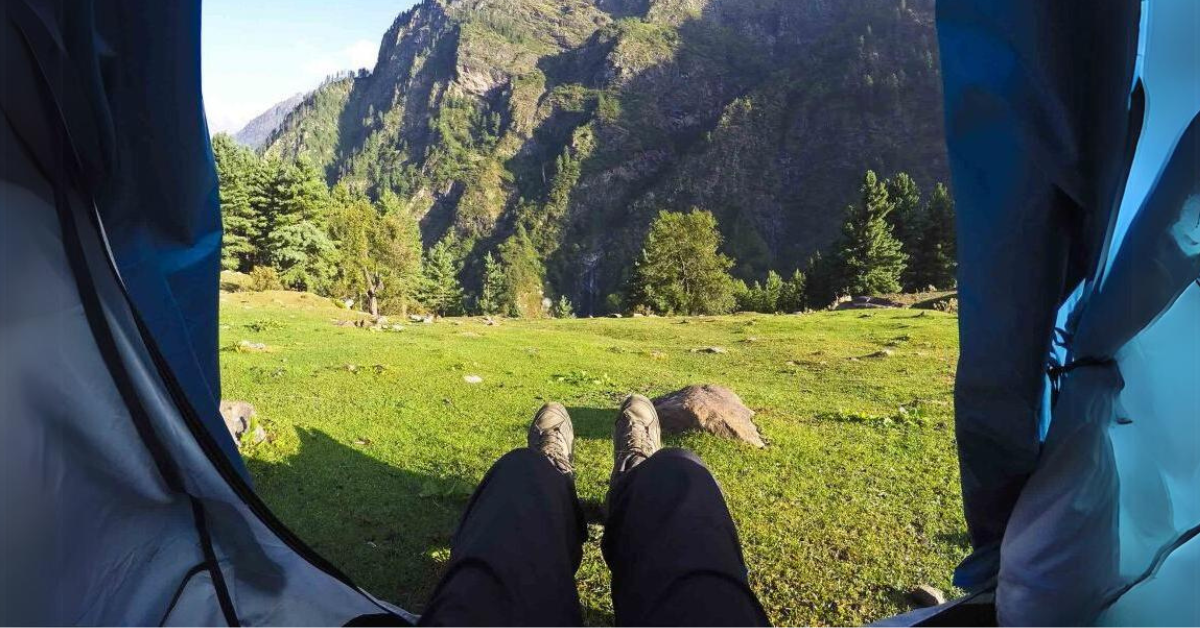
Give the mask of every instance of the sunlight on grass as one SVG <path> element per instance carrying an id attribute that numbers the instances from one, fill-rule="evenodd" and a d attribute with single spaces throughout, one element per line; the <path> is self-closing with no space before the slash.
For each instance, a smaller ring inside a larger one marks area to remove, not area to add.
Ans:
<path id="1" fill-rule="evenodd" d="M 492 327 L 477 319 L 448 320 L 378 332 L 334 323 L 358 316 L 311 294 L 272 292 L 221 294 L 222 346 L 264 345 L 268 350 L 222 352 L 223 397 L 253 402 L 270 440 L 243 450 L 258 490 L 283 521 L 368 591 L 419 612 L 447 559 L 450 538 L 467 497 L 495 458 L 523 443 L 528 419 L 545 400 L 559 400 L 569 408 L 577 429 L 577 485 L 591 521 L 579 587 L 590 624 L 612 623 L 607 571 L 599 552 L 600 512 L 611 464 L 611 426 L 616 407 L 629 391 L 655 396 L 693 383 L 716 383 L 734 389 L 751 408 L 769 446 L 763 450 L 699 434 L 668 438 L 668 444 L 692 448 L 707 462 L 724 490 L 740 531 L 754 586 L 775 624 L 859 624 L 908 609 L 904 593 L 922 582 L 948 590 L 952 567 L 967 552 L 953 439 L 951 394 L 957 349 L 956 317 L 934 311 L 890 310 L 831 312 L 789 316 L 741 315 L 718 317 L 507 321 Z M 728 349 L 722 355 L 692 351 L 712 345 Z M 483 379 L 475 385 L 463 380 L 470 374 Z"/>

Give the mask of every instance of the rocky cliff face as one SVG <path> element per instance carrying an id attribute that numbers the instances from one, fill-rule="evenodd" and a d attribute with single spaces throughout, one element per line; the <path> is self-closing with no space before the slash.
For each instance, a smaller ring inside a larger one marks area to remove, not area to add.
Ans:
<path id="1" fill-rule="evenodd" d="M 947 178 L 932 0 L 428 0 L 398 17 L 383 39 L 373 72 L 328 82 L 299 105 L 272 137 L 265 150 L 285 157 L 305 156 L 324 168 L 329 180 L 376 194 L 386 188 L 414 201 L 429 242 L 452 230 L 469 242 L 468 281 L 475 261 L 523 224 L 546 259 L 550 292 L 569 296 L 584 313 L 596 310 L 625 281 L 649 222 L 659 210 L 701 207 L 716 213 L 740 274 L 756 278 L 771 268 L 786 272 L 832 240 L 865 169 L 909 172 L 924 188 Z"/>

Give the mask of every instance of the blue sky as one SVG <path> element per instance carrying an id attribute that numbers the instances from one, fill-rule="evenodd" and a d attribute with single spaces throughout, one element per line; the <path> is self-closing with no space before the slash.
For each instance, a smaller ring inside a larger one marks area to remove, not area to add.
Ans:
<path id="1" fill-rule="evenodd" d="M 276 103 L 296 93 L 313 89 L 328 73 L 373 66 L 382 36 L 398 14 L 415 4 L 415 0 L 203 0 L 202 32 L 203 89 L 211 131 L 236 131 L 250 119 Z"/>

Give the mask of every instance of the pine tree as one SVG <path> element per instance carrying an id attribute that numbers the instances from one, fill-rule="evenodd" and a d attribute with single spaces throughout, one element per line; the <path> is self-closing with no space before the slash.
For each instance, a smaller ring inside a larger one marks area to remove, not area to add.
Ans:
<path id="1" fill-rule="evenodd" d="M 742 312 L 749 312 L 755 310 L 755 302 L 756 296 L 752 288 L 748 286 L 744 280 L 740 279 L 734 279 L 731 284 L 731 292 L 733 296 L 735 305 L 735 311 Z"/>
<path id="2" fill-rule="evenodd" d="M 818 251 L 808 259 L 805 273 L 806 281 L 804 302 L 806 308 L 816 310 L 826 309 L 832 305 L 841 294 L 838 285 L 838 270 L 834 260 L 824 256 Z"/>
<path id="3" fill-rule="evenodd" d="M 555 302 L 552 309 L 552 315 L 556 318 L 572 318 L 574 315 L 574 307 L 566 295 L 561 295 L 558 301 Z"/>
<path id="4" fill-rule="evenodd" d="M 759 301 L 759 312 L 766 313 L 774 313 L 779 311 L 780 307 L 780 302 L 784 288 L 784 282 L 780 275 L 773 270 L 768 271 L 767 277 L 764 283 Z"/>
<path id="5" fill-rule="evenodd" d="M 925 211 L 926 215 L 925 227 L 921 236 L 920 243 L 913 252 L 912 261 L 914 280 L 919 288 L 930 286 L 940 289 L 950 289 L 956 285 L 957 258 L 954 202 L 945 186 L 939 182 L 934 190 Z"/>
<path id="6" fill-rule="evenodd" d="M 291 289 L 321 292 L 326 291 L 336 272 L 336 246 L 324 230 L 318 227 L 311 220 L 301 220 L 279 228 L 272 234 L 271 239 L 275 249 L 272 256 L 273 267 L 278 269 L 281 282 Z"/>
<path id="7" fill-rule="evenodd" d="M 693 314 L 711 314 L 728 312 L 734 305 L 733 283 L 728 271 L 735 262 L 719 252 L 722 239 L 716 220 L 711 212 L 695 210 L 688 213 L 659 212 L 646 237 L 641 257 L 635 270 L 635 294 L 640 304 L 662 313 Z"/>
<path id="8" fill-rule="evenodd" d="M 857 205 L 848 207 L 842 237 L 837 248 L 841 287 L 856 295 L 872 295 L 897 292 L 901 289 L 900 278 L 907 265 L 907 255 L 903 252 L 901 243 L 892 234 L 892 228 L 886 218 L 893 209 L 886 188 L 877 178 L 873 171 L 867 170 L 862 187 L 862 201 Z"/>
<path id="9" fill-rule="evenodd" d="M 251 202 L 253 183 L 257 176 L 256 171 L 259 167 L 259 159 L 252 151 L 239 145 L 228 134 L 219 134 L 213 137 L 212 146 L 218 176 L 219 194 L 223 224 L 222 267 L 227 270 L 250 271 L 256 258 L 255 242 L 259 237 L 257 230 L 255 210 Z"/>
<path id="10" fill-rule="evenodd" d="M 284 284 L 293 289 L 323 289 L 335 272 L 334 245 L 328 238 L 324 229 L 325 213 L 328 207 L 328 190 L 315 169 L 303 162 L 293 164 L 275 161 L 271 165 L 264 189 L 259 190 L 260 216 L 270 218 L 260 232 L 265 263 L 277 269 Z"/>
<path id="11" fill-rule="evenodd" d="M 908 174 L 900 172 L 886 182 L 888 197 L 894 208 L 888 215 L 888 221 L 892 226 L 893 236 L 901 242 L 904 252 L 913 255 L 921 245 L 925 226 L 924 214 L 922 210 L 919 188 Z M 923 287 L 914 275 L 911 265 L 902 275 L 901 282 L 905 290 L 917 290 Z"/>
<path id="12" fill-rule="evenodd" d="M 797 269 L 790 278 L 784 284 L 778 302 L 778 310 L 787 313 L 792 313 L 800 311 L 805 308 L 806 290 L 806 275 Z"/>
<path id="13" fill-rule="evenodd" d="M 461 269 L 458 255 L 455 249 L 457 243 L 451 234 L 441 240 L 427 252 L 424 265 L 424 284 L 421 299 L 425 306 L 439 316 L 451 315 L 458 312 L 462 302 L 462 289 L 457 275 Z"/>
<path id="14" fill-rule="evenodd" d="M 505 270 L 490 251 L 484 256 L 484 266 L 482 286 L 477 303 L 481 313 L 485 315 L 494 315 L 502 312 L 505 284 Z"/>
<path id="15" fill-rule="evenodd" d="M 523 226 L 518 226 L 516 232 L 499 247 L 500 262 L 504 269 L 503 308 L 511 316 L 537 317 L 542 315 L 543 284 L 545 271 L 538 253 L 528 233 Z"/>

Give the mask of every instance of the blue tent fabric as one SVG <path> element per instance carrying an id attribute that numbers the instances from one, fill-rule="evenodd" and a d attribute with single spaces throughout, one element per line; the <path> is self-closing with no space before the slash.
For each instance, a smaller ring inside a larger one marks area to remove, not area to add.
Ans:
<path id="1" fill-rule="evenodd" d="M 994 586 L 998 621 L 1006 625 L 1086 624 L 1116 605 L 1140 624 L 1156 617 L 1152 608 L 1134 614 L 1119 598 L 1142 584 L 1200 520 L 1195 511 L 1162 526 L 1165 514 L 1194 502 L 1195 490 L 1170 485 L 1166 469 L 1194 482 L 1199 465 L 1185 454 L 1154 463 L 1149 448 L 1170 449 L 1143 436 L 1156 424 L 1170 424 L 1177 437 L 1194 433 L 1200 404 L 1188 395 L 1143 382 L 1135 394 L 1124 392 L 1126 379 L 1143 377 L 1146 351 L 1166 359 L 1184 381 L 1200 382 L 1196 336 L 1200 315 L 1182 295 L 1195 290 L 1200 170 L 1196 121 L 1183 133 L 1144 200 L 1124 197 L 1147 99 L 1181 97 L 1165 84 L 1151 85 L 1145 93 L 1134 80 L 1138 62 L 1139 2 L 1003 2 L 944 0 L 937 7 L 945 88 L 948 144 L 959 217 L 961 353 L 956 391 L 957 429 L 965 509 L 974 549 L 956 573 L 956 583 L 969 588 Z M 1171 351 L 1158 339 L 1132 342 L 1160 319 L 1174 320 Z M 1187 582 L 1157 580 L 1153 585 L 1186 596 Z M 1122 212 L 1135 214 L 1126 232 L 1117 234 Z M 1132 427 L 1126 411 L 1135 405 L 1143 412 Z M 1158 487 L 1159 500 L 1147 498 L 1146 486 Z M 1159 522 L 1152 532 L 1143 525 L 1146 519 Z M 1136 491 L 1124 486 L 1137 478 Z"/>
<path id="2" fill-rule="evenodd" d="M 143 321 L 202 420 L 230 459 L 248 479 L 241 458 L 219 414 L 220 388 L 217 345 L 217 295 L 220 266 L 221 226 L 216 176 L 200 94 L 200 1 L 172 2 L 98 2 L 96 29 L 105 47 L 95 69 L 103 76 L 107 114 L 113 128 L 139 131 L 114 133 L 110 169 L 97 192 L 97 206 L 123 281 Z"/>
<path id="3" fill-rule="evenodd" d="M 970 590 L 988 585 L 999 573 L 999 551 L 1012 510 L 1038 463 L 1044 429 L 1047 358 L 1051 351 L 1058 308 L 1096 263 L 1116 203 L 1127 158 L 1130 94 L 1136 57 L 1139 3 L 1130 1 L 941 0 L 936 7 L 944 89 L 947 142 L 958 216 L 960 355 L 955 392 L 956 424 L 967 523 L 975 550 L 956 573 L 956 584 Z"/>

